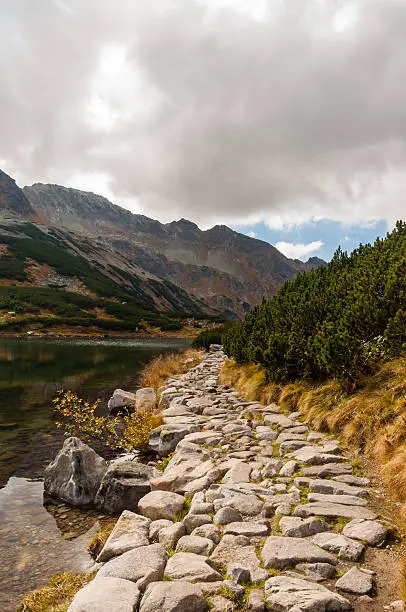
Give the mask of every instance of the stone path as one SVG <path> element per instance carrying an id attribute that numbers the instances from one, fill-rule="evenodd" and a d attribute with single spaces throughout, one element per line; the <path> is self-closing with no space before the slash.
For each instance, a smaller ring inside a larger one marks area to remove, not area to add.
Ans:
<path id="1" fill-rule="evenodd" d="M 151 434 L 151 445 L 163 457 L 173 453 L 162 473 L 156 472 L 150 481 L 151 491 L 142 497 L 135 508 L 123 512 L 98 559 L 99 570 L 94 580 L 77 594 L 69 612 L 133 612 L 198 612 L 210 609 L 220 612 L 231 610 L 313 612 L 357 610 L 373 599 L 375 591 L 374 575 L 363 563 L 366 546 L 381 547 L 389 536 L 388 528 L 368 506 L 368 479 L 354 475 L 351 463 L 343 456 L 337 441 L 309 430 L 296 412 L 285 417 L 276 406 L 243 401 L 238 393 L 219 384 L 218 376 L 225 357 L 220 350 L 209 354 L 202 363 L 184 375 L 167 383 L 160 400 L 165 423 Z"/>

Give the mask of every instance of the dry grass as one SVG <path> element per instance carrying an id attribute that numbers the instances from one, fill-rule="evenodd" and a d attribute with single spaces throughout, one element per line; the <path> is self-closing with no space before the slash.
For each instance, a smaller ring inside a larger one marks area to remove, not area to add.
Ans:
<path id="1" fill-rule="evenodd" d="M 87 549 L 93 558 L 96 558 L 101 551 L 104 546 L 114 527 L 117 521 L 117 518 L 103 519 L 101 523 L 101 528 L 88 544 Z"/>
<path id="2" fill-rule="evenodd" d="M 166 383 L 167 379 L 180 374 L 184 373 L 201 362 L 204 356 L 204 351 L 196 349 L 187 349 L 185 352 L 169 354 L 159 356 L 151 361 L 144 369 L 141 375 L 140 382 L 140 387 L 151 387 L 157 390 Z M 190 358 L 194 361 L 188 364 L 183 363 Z"/>
<path id="3" fill-rule="evenodd" d="M 47 586 L 42 587 L 27 594 L 17 610 L 20 612 L 66 612 L 76 593 L 87 583 L 93 578 L 93 574 L 86 574 L 82 573 L 78 574 L 62 573 L 58 573 L 51 577 Z"/>

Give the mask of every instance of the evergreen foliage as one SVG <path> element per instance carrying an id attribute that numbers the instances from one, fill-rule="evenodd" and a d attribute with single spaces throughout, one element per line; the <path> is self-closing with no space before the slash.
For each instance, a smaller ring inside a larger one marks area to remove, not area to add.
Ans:
<path id="1" fill-rule="evenodd" d="M 201 331 L 198 335 L 194 340 L 192 344 L 193 348 L 202 348 L 209 349 L 211 344 L 222 344 L 222 335 L 225 328 L 224 325 L 220 325 Z"/>
<path id="2" fill-rule="evenodd" d="M 399 221 L 393 231 L 384 239 L 377 239 L 374 244 L 361 245 L 349 255 L 339 248 L 328 266 L 315 269 L 284 284 L 276 296 L 253 309 L 242 322 L 229 325 L 222 336 L 226 353 L 240 363 L 254 362 L 264 366 L 270 381 L 285 382 L 305 377 L 318 380 L 334 377 L 344 382 L 346 386 L 354 386 L 362 375 L 371 372 L 376 364 L 384 355 L 397 355 L 406 349 L 406 223 Z"/>

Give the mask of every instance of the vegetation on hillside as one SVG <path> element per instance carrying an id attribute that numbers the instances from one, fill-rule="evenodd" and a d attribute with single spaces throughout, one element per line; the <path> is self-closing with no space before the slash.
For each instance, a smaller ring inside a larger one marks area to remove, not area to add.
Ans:
<path id="1" fill-rule="evenodd" d="M 223 342 L 226 352 L 239 363 L 254 363 L 262 365 L 268 379 L 277 382 L 289 382 L 303 377 L 317 381 L 333 378 L 340 380 L 348 390 L 355 388 L 364 374 L 370 374 L 383 357 L 396 356 L 406 348 L 406 224 L 399 221 L 393 231 L 384 239 L 377 239 L 373 245 L 362 245 L 349 255 L 339 248 L 329 264 L 297 277 L 283 286 L 276 296 L 260 305 L 247 314 L 243 322 L 231 324 L 223 334 Z"/>
<path id="2" fill-rule="evenodd" d="M 196 348 L 200 348 L 209 349 L 211 344 L 222 344 L 222 337 L 225 329 L 225 325 L 220 325 L 201 331 L 198 335 L 193 341 L 192 346 Z"/>

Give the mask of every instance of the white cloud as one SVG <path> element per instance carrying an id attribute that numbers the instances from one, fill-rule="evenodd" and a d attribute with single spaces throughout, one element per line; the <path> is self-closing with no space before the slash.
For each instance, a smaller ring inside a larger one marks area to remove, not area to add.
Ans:
<path id="1" fill-rule="evenodd" d="M 293 259 L 301 259 L 313 253 L 321 248 L 325 244 L 319 240 L 307 244 L 301 243 L 291 243 L 282 241 L 275 244 L 275 247 L 280 251 L 286 256 Z"/>
<path id="2" fill-rule="evenodd" d="M 248 236 L 252 238 L 256 238 L 257 236 L 257 235 L 254 231 L 250 231 L 248 234 Z"/>

